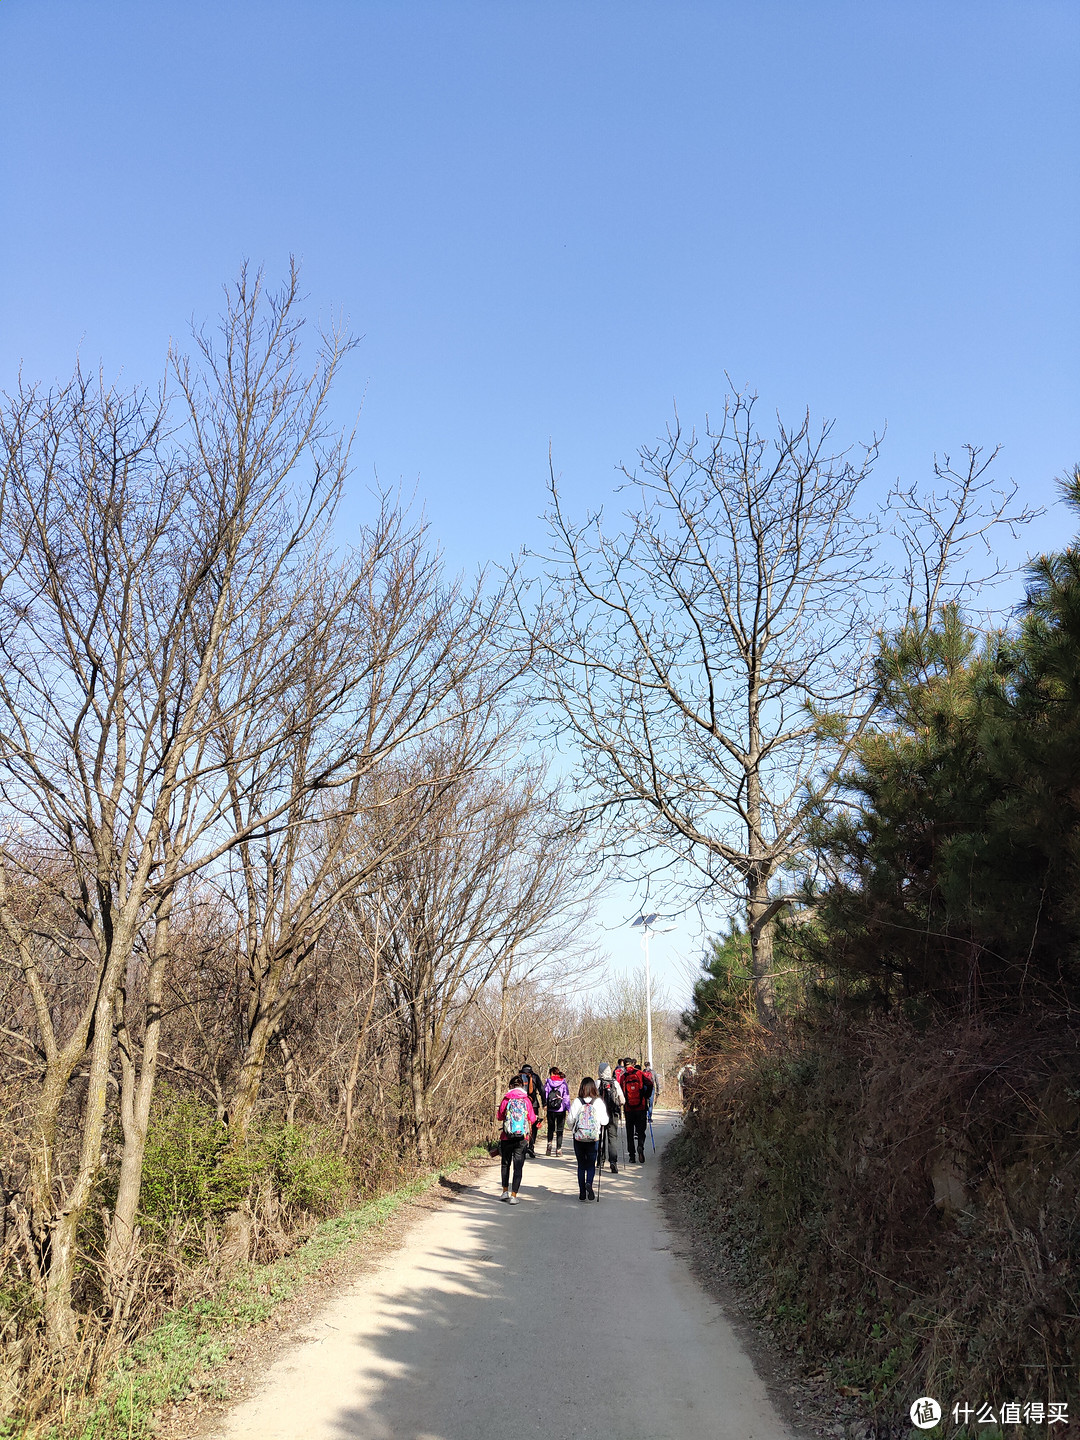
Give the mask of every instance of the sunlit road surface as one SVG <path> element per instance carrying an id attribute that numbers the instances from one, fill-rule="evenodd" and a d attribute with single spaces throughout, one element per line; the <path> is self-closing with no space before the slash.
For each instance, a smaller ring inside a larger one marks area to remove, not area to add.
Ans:
<path id="1" fill-rule="evenodd" d="M 573 1148 L 568 1142 L 561 1158 L 527 1160 L 519 1205 L 500 1202 L 498 1166 L 485 1171 L 477 1186 L 447 1206 L 420 1217 L 399 1249 L 342 1291 L 304 1332 L 301 1343 L 279 1356 L 250 1398 L 236 1408 L 216 1434 L 225 1440 L 535 1440 L 791 1440 L 723 1311 L 701 1290 L 664 1221 L 656 1192 L 657 1158 L 649 1146 L 646 1164 L 603 1174 L 600 1203 L 579 1203 Z M 658 1112 L 654 1126 L 657 1155 L 674 1131 L 677 1117 Z"/>

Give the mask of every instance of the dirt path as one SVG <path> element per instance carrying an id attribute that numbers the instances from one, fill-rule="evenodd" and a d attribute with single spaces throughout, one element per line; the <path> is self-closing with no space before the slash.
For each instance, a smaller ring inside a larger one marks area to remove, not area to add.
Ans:
<path id="1" fill-rule="evenodd" d="M 731 1326 L 694 1280 L 664 1219 L 655 1189 L 657 1166 L 650 1148 L 646 1164 L 603 1178 L 600 1204 L 580 1204 L 571 1146 L 560 1159 L 527 1161 L 521 1202 L 515 1208 L 499 1202 L 497 1169 L 451 1204 L 422 1218 L 408 1233 L 403 1247 L 338 1294 L 306 1329 L 303 1344 L 280 1355 L 259 1389 L 215 1430 L 221 1440 L 585 1440 L 791 1440 Z M 655 1129 L 658 1149 L 671 1137 L 674 1117 L 659 1116 Z"/>

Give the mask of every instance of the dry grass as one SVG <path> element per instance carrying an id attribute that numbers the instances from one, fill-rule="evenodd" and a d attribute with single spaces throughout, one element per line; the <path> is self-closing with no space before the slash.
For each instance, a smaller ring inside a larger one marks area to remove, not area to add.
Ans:
<path id="1" fill-rule="evenodd" d="M 0 1281 L 0 1440 L 84 1440 L 148 1435 L 155 1409 L 186 1391 L 193 1369 L 217 1365 L 225 1353 L 218 1336 L 227 1324 L 255 1324 L 332 1254 L 457 1163 L 470 1145 L 449 1134 L 436 1170 L 422 1173 L 389 1143 L 371 1145 L 347 1167 L 321 1137 L 292 1129 L 265 1136 L 253 1150 L 253 1167 L 240 1211 L 246 1259 L 237 1254 L 235 1231 L 225 1215 L 187 1212 L 144 1215 L 137 1258 L 120 1293 L 105 1294 L 102 1264 L 107 1207 L 98 1208 L 81 1234 L 77 1347 L 58 1356 L 44 1342 L 39 1289 L 25 1272 L 17 1242 L 9 1247 Z M 174 1153 L 166 1151 L 158 1163 L 172 1163 Z"/>
<path id="2" fill-rule="evenodd" d="M 1019 1021 L 996 1017 L 940 1024 L 921 1031 L 903 1019 L 874 1020 L 856 1027 L 802 1024 L 774 1037 L 741 1031 L 705 1053 L 681 1157 L 692 1160 L 716 1198 L 722 1241 L 790 1346 L 816 1361 L 825 1356 L 835 1385 L 860 1392 L 883 1419 L 902 1413 L 917 1393 L 996 1400 L 1080 1399 L 1077 1368 L 1080 1330 L 1080 1037 L 1068 1017 L 1045 1013 Z"/>

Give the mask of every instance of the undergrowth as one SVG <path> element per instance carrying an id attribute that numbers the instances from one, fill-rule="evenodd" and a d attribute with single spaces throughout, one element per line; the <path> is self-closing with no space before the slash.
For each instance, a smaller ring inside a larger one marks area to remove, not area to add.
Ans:
<path id="1" fill-rule="evenodd" d="M 198 1098 L 160 1085 L 144 1158 L 140 1208 L 140 1223 L 152 1229 L 166 1229 L 180 1216 L 201 1221 L 215 1220 L 248 1204 L 257 1185 L 268 1183 L 285 1213 L 323 1216 L 341 1211 L 365 1176 L 370 1181 L 372 1158 L 366 1151 L 361 1166 L 353 1166 L 335 1150 L 334 1137 L 314 1127 L 291 1124 L 265 1124 L 255 1129 L 240 1145 L 231 1141 L 228 1130 L 216 1120 L 213 1108 Z M 379 1184 L 382 1167 L 374 1166 Z"/>
<path id="2" fill-rule="evenodd" d="M 877 1434 L 964 1434 L 952 1424 L 927 1433 L 909 1430 L 906 1410 L 917 1395 L 937 1395 L 950 1415 L 953 1402 L 1065 1401 L 1077 1420 L 1080 1317 L 1080 1041 L 1066 1018 L 1045 1015 L 1025 1021 L 955 1022 L 920 1027 L 900 1018 L 837 1026 L 801 1023 L 776 1036 L 730 1031 L 700 1052 L 692 1109 L 669 1162 L 705 1201 L 730 1266 L 749 1284 L 776 1335 L 811 1370 L 823 1367 L 840 1394 L 859 1395 L 877 1419 Z M 970 1433 L 991 1440 L 995 1429 L 983 1424 Z"/>
<path id="3" fill-rule="evenodd" d="M 154 1418 L 163 1406 L 183 1400 L 196 1389 L 218 1394 L 214 1373 L 229 1358 L 237 1332 L 262 1323 L 309 1279 L 370 1230 L 385 1222 L 405 1203 L 431 1189 L 445 1175 L 483 1153 L 478 1148 L 448 1164 L 345 1213 L 322 1221 L 300 1247 L 271 1263 L 238 1268 L 214 1293 L 185 1304 L 165 1316 L 148 1334 L 132 1343 L 100 1382 L 96 1396 L 60 1395 L 59 1415 L 39 1424 L 13 1418 L 0 1423 L 0 1440 L 143 1440 L 152 1434 Z"/>

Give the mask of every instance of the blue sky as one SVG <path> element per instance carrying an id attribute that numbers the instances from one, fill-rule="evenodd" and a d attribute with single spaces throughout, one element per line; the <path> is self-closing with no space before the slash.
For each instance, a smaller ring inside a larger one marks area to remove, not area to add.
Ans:
<path id="1" fill-rule="evenodd" d="M 501 561 L 523 544 L 539 544 L 549 442 L 566 490 L 579 509 L 610 496 L 616 466 L 662 430 L 675 400 L 688 421 L 721 407 L 726 373 L 758 390 L 764 408 L 831 416 L 843 443 L 889 426 L 877 483 L 925 477 L 935 451 L 1002 444 L 1000 467 L 1036 504 L 1053 501 L 1053 479 L 1079 458 L 1080 8 L 1073 3 L 873 3 L 679 3 L 525 3 L 521 0 L 305 4 L 4 0 L 0 10 L 0 386 L 69 374 L 76 354 L 132 381 L 156 379 L 168 338 L 217 310 L 221 285 L 247 256 L 277 276 L 296 253 L 313 315 L 343 313 L 363 340 L 335 400 L 345 424 L 363 404 L 342 534 L 364 513 L 373 477 L 417 489 L 454 568 Z M 1063 538 L 1060 511 L 1028 533 L 1032 548 Z M 636 963 L 631 936 L 611 954 Z"/>

